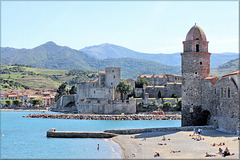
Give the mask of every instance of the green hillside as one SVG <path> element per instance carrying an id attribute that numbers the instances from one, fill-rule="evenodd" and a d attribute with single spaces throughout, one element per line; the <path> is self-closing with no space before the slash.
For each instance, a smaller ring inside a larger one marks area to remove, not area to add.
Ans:
<path id="1" fill-rule="evenodd" d="M 2 90 L 8 90 L 16 88 L 17 89 L 28 89 L 26 88 L 35 89 L 41 89 L 46 88 L 53 89 L 58 88 L 58 87 L 61 83 L 66 82 L 70 85 L 74 85 L 78 83 L 77 82 L 89 80 L 93 80 L 97 78 L 97 73 L 92 71 L 72 70 L 63 70 L 43 69 L 35 68 L 20 66 L 1 66 L 1 84 Z"/>
<path id="2" fill-rule="evenodd" d="M 222 65 L 221 65 L 218 67 L 211 70 L 211 74 L 212 76 L 216 76 L 219 77 L 232 72 L 238 70 L 239 70 L 239 58 L 232 60 Z"/>
<path id="3" fill-rule="evenodd" d="M 98 59 L 87 54 L 81 51 L 69 48 L 70 47 L 59 46 L 53 42 L 48 42 L 32 49 L 17 49 L 6 47 L 1 48 L 1 65 L 23 64 L 30 65 L 36 68 L 54 69 L 69 70 L 75 69 L 86 70 L 90 70 L 94 71 L 103 70 L 108 66 L 117 67 L 121 67 L 122 71 L 122 78 L 136 78 L 138 74 L 161 74 L 165 73 L 180 74 L 180 66 L 174 66 L 164 65 L 155 61 L 137 59 L 133 58 L 110 58 L 102 60 Z"/>

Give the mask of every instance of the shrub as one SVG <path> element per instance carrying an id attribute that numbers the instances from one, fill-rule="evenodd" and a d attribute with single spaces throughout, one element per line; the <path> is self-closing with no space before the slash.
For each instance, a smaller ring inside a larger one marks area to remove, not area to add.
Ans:
<path id="1" fill-rule="evenodd" d="M 6 105 L 8 106 L 12 105 L 12 100 L 8 99 L 6 100 L 5 101 Z"/>
<path id="2" fill-rule="evenodd" d="M 165 111 L 169 111 L 172 107 L 172 104 L 169 102 L 164 102 L 163 107 L 164 112 Z"/>
<path id="3" fill-rule="evenodd" d="M 14 101 L 13 99 L 13 104 L 17 106 L 19 106 L 20 105 L 22 101 L 19 99 L 15 99 Z"/>

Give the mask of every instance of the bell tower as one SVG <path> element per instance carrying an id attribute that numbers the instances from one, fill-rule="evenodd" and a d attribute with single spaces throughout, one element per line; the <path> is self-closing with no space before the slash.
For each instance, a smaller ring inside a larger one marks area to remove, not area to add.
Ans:
<path id="1" fill-rule="evenodd" d="M 201 97 L 202 93 L 201 80 L 206 77 L 210 77 L 210 57 L 211 53 L 208 53 L 208 42 L 205 35 L 203 31 L 200 27 L 195 24 L 189 31 L 187 34 L 185 41 L 183 41 L 183 53 L 181 53 L 182 73 L 182 126 L 194 126 L 201 125 L 202 100 Z"/>

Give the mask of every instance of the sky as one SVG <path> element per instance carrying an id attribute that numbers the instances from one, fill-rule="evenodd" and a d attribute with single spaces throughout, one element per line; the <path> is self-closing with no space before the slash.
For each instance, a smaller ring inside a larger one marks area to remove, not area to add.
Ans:
<path id="1" fill-rule="evenodd" d="M 48 2 L 44 1 L 1 1 L 1 47 L 28 48 L 28 49 L 36 47 L 49 41 L 52 41 L 61 46 L 67 46 L 74 49 L 81 49 L 88 46 L 97 45 L 104 43 L 108 43 L 122 46 L 137 51 L 145 53 L 171 53 L 182 52 L 183 48 L 182 43 L 191 27 L 196 23 L 204 31 L 209 43 L 209 53 L 234 52 L 239 53 L 239 14 L 238 1 L 87 1 L 52 1 Z"/>

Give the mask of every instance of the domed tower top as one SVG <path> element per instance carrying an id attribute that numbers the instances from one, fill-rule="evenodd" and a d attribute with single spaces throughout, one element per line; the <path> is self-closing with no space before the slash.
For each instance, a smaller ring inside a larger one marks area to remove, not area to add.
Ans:
<path id="1" fill-rule="evenodd" d="M 195 22 L 195 24 L 189 31 L 186 37 L 185 41 L 192 41 L 194 40 L 207 41 L 206 38 L 205 34 L 202 29 L 198 26 L 196 24 Z"/>
<path id="2" fill-rule="evenodd" d="M 195 25 L 191 28 L 187 34 L 185 41 L 183 41 L 184 49 L 184 53 L 188 54 L 189 53 L 208 53 L 208 41 L 206 39 L 205 33 L 203 31 L 200 27 L 196 25 L 196 22 Z"/>

